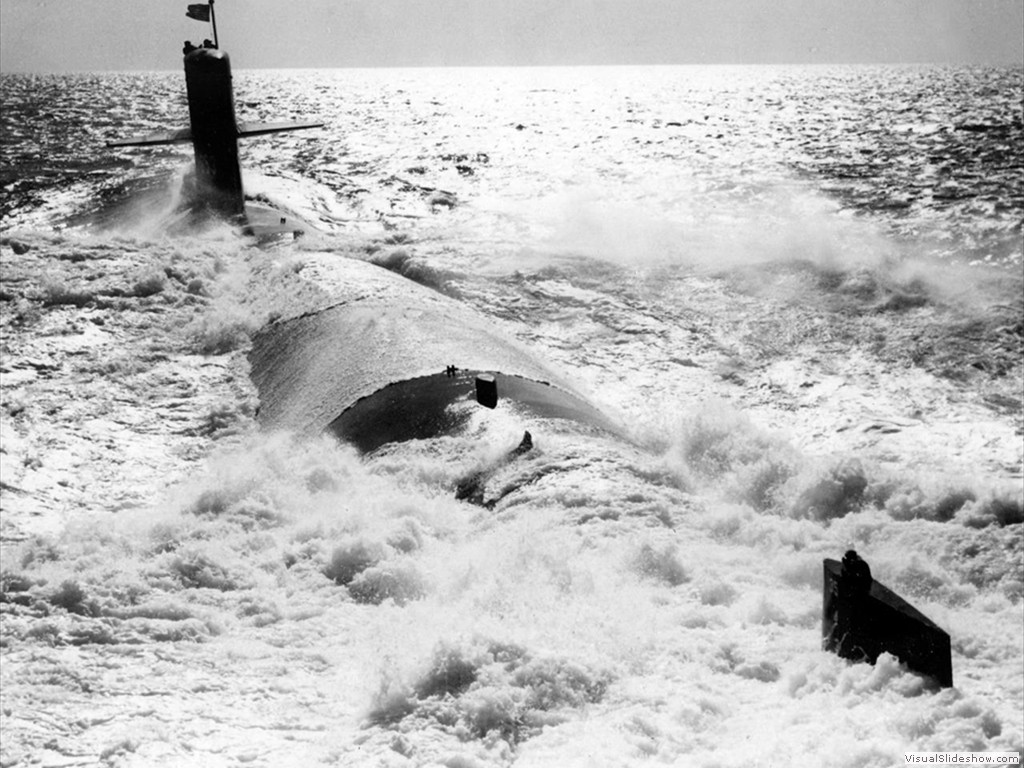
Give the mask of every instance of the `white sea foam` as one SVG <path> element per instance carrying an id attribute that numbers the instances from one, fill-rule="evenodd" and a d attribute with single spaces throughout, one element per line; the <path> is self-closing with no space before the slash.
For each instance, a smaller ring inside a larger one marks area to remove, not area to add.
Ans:
<path id="1" fill-rule="evenodd" d="M 937 264 L 973 244 L 998 251 L 1008 211 L 979 216 L 967 201 L 873 208 L 915 177 L 891 157 L 845 177 L 877 132 L 862 94 L 876 83 L 899 93 L 946 74 L 899 71 L 698 70 L 612 71 L 237 73 L 240 96 L 261 118 L 289 114 L 296 99 L 328 120 L 327 138 L 291 136 L 247 147 L 245 163 L 260 170 L 251 188 L 325 224 L 320 239 L 258 249 L 228 237 L 167 239 L 132 220 L 124 235 L 4 233 L 4 320 L 18 344 L 4 384 L 4 461 L 18 465 L 3 507 L 61 517 L 48 534 L 4 543 L 4 735 L 14 757 L 83 753 L 130 765 L 526 765 L 893 766 L 907 750 L 1021 750 L 1021 451 L 1012 396 L 1016 274 Z M 469 305 L 563 374 L 624 424 L 637 445 L 540 430 L 530 456 L 499 468 L 493 509 L 454 500 L 461 479 L 499 463 L 521 436 L 511 427 L 395 446 L 366 458 L 328 438 L 258 433 L 251 418 L 253 393 L 240 375 L 249 334 L 269 319 L 323 306 L 342 282 L 303 283 L 369 258 Z M 941 691 L 890 656 L 856 665 L 820 650 L 821 561 L 856 547 L 875 573 L 952 634 L 956 688 Z M 22 199 L 14 223 L 70 213 L 82 197 L 133 178 L 131 168 L 104 168 L 105 180 L 75 176 L 39 210 Z M 925 154 L 948 149 L 962 89 L 926 98 L 921 117 L 948 130 L 909 132 Z M 147 495 L 133 507 L 103 490 L 146 477 Z M 143 122 L 165 123 L 178 107 L 156 103 Z"/>

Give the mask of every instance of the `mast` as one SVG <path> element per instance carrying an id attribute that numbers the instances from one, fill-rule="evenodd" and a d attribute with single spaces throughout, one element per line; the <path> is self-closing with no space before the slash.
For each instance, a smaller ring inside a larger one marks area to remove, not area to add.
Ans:
<path id="1" fill-rule="evenodd" d="M 214 40 L 213 39 L 215 49 L 219 49 L 219 45 L 214 6 L 214 0 L 209 0 L 210 14 L 211 21 L 213 30 Z"/>
<path id="2" fill-rule="evenodd" d="M 195 20 L 203 22 L 212 23 L 213 35 L 213 48 L 218 50 L 219 46 L 214 7 L 214 0 L 209 0 L 208 3 L 189 4 L 186 12 L 186 16 Z"/>

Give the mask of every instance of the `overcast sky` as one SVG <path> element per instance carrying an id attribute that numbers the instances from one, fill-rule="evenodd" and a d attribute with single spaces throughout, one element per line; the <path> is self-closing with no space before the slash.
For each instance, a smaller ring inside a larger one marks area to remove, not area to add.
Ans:
<path id="1" fill-rule="evenodd" d="M 235 68 L 480 65 L 937 62 L 962 63 L 1024 63 L 1024 0 L 640 0 L 217 0 L 216 7 L 221 46 L 231 54 Z M 208 25 L 185 18 L 186 0 L 0 0 L 0 67 L 2 71 L 128 70 L 180 69 L 182 41 L 210 36 Z"/>

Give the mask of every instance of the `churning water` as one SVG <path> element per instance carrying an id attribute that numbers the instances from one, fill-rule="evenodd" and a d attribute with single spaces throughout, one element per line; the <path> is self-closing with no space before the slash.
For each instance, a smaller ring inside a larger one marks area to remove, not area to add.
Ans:
<path id="1" fill-rule="evenodd" d="M 3 466 L 2 718 L 4 764 L 487 766 L 495 765 L 892 766 L 909 750 L 1023 750 L 1021 408 L 1023 73 L 1020 69 L 908 67 L 640 67 L 334 71 L 235 71 L 239 120 L 322 118 L 325 129 L 249 141 L 242 146 L 246 193 L 314 224 L 320 232 L 262 249 L 220 227 L 181 234 L 176 200 L 191 157 L 187 147 L 109 152 L 105 140 L 183 125 L 187 111 L 179 73 L 2 76 Z M 355 292 L 353 260 L 370 261 L 479 315 L 570 381 L 629 434 L 628 442 L 545 432 L 522 462 L 504 461 L 522 436 L 516 425 L 387 447 L 365 457 L 325 436 L 261 433 L 244 352 L 259 326 Z M 955 688 L 940 691 L 890 658 L 855 665 L 820 651 L 821 561 L 850 549 L 952 635 Z M 454 498 L 461 482 L 483 472 L 486 504 Z"/>

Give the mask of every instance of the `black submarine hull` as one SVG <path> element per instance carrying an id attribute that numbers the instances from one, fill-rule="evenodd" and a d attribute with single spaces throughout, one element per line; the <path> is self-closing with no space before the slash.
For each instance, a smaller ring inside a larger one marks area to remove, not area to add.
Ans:
<path id="1" fill-rule="evenodd" d="M 623 430 L 567 381 L 470 309 L 446 297 L 375 266 L 354 260 L 344 265 L 348 293 L 321 309 L 275 322 L 256 334 L 250 354 L 251 376 L 259 391 L 259 421 L 264 428 L 313 433 L 328 431 L 368 453 L 386 444 L 455 434 L 474 418 L 517 419 L 527 427 L 539 421 L 556 420 L 628 441 Z M 489 402 L 477 396 L 477 380 L 482 377 L 496 396 Z"/>
<path id="2" fill-rule="evenodd" d="M 498 372 L 462 370 L 454 373 L 438 373 L 392 383 L 371 395 L 353 403 L 328 425 L 328 431 L 364 452 L 370 452 L 386 444 L 416 439 L 425 439 L 456 433 L 465 428 L 480 407 L 501 409 L 522 419 L 552 419 L 568 421 L 613 433 L 617 430 L 598 410 L 581 398 L 546 382 Z M 495 396 L 493 407 L 481 401 L 478 384 L 481 380 L 490 382 Z"/>

